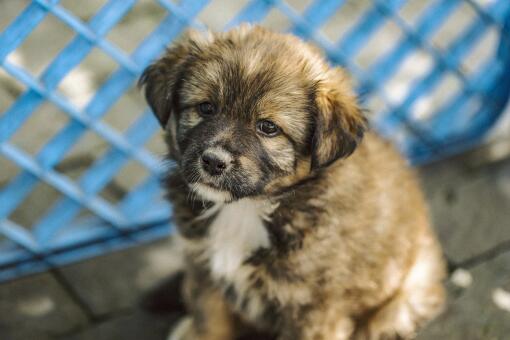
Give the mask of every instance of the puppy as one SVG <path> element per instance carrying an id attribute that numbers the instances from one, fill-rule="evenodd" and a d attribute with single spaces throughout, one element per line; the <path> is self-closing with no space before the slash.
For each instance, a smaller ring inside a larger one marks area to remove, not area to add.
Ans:
<path id="1" fill-rule="evenodd" d="M 367 124 L 344 70 L 329 66 L 317 49 L 293 36 L 274 33 L 260 27 L 242 26 L 225 33 L 199 33 L 192 30 L 167 50 L 165 55 L 147 68 L 141 78 L 147 101 L 164 129 L 171 159 L 178 165 L 168 175 L 166 184 L 174 212 L 173 218 L 186 258 L 183 294 L 189 315 L 181 321 L 168 338 L 174 340 L 229 340 L 251 331 L 265 332 L 263 339 L 298 340 L 380 339 L 413 338 L 417 329 L 440 312 L 444 298 L 442 283 L 444 267 L 440 249 L 431 229 L 424 200 L 414 175 L 391 145 L 367 130 Z"/>

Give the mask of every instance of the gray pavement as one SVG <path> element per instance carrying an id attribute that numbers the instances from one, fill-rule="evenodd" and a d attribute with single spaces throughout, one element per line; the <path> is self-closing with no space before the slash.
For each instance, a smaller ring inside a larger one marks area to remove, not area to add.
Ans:
<path id="1" fill-rule="evenodd" d="M 509 339 L 510 329 L 510 159 L 491 164 L 473 167 L 466 161 L 465 156 L 420 168 L 419 172 L 428 198 L 435 226 L 446 255 L 456 268 L 456 278 L 448 279 L 449 302 L 445 312 L 419 335 L 420 340 L 450 339 L 497 340 Z M 175 312 L 169 313 L 150 314 L 140 306 L 140 300 L 149 289 L 165 279 L 180 263 L 168 239 L 132 248 L 61 268 L 58 273 L 42 273 L 0 285 L 0 340 L 44 340 L 49 339 L 92 340 L 160 340 L 178 316 Z"/>
<path id="2" fill-rule="evenodd" d="M 460 267 L 453 279 L 448 281 L 449 303 L 445 313 L 422 332 L 419 339 L 510 339 L 510 160 L 474 166 L 464 156 L 427 166 L 420 170 L 437 231 L 447 256 L 454 265 Z M 55 339 L 88 340 L 161 340 L 177 314 L 173 313 L 148 314 L 139 305 L 139 300 L 148 289 L 166 277 L 177 266 L 176 256 L 166 239 L 64 267 L 55 272 L 37 274 L 0 285 L 0 340 L 51 340 Z M 50 14 L 19 48 L 8 56 L 8 61 L 37 75 L 41 73 L 58 51 L 72 39 L 75 32 Z M 97 47 L 90 55 L 59 84 L 57 91 L 78 108 L 84 107 L 111 72 L 116 69 L 116 63 Z M 107 39 L 129 53 L 142 38 L 158 24 L 165 13 L 154 0 L 140 0 L 130 13 L 107 35 Z M 69 121 L 67 115 L 51 104 L 44 103 L 9 142 L 33 155 Z M 57 166 L 55 170 L 75 180 L 108 149 L 108 143 L 89 131 Z M 402 101 L 412 84 L 432 65 L 430 53 L 418 49 L 409 56 L 385 86 L 385 93 L 395 105 Z M 41 183 L 9 218 L 28 229 L 61 197 L 57 191 Z M 101 120 L 118 131 L 124 131 L 146 106 L 141 95 L 134 86 Z M 361 50 L 355 62 L 364 69 L 397 41 L 401 33 L 394 23 L 388 21 Z M 334 41 L 344 34 L 371 1 L 365 0 L 347 0 L 342 10 L 334 15 L 321 29 L 322 34 Z M 197 17 L 213 30 L 220 30 L 248 1 L 214 0 Z M 109 201 L 116 202 L 138 182 L 147 171 L 131 161 L 106 187 L 100 194 Z M 441 51 L 474 16 L 473 9 L 464 2 L 455 11 L 449 23 L 432 37 L 432 45 Z M 437 90 L 416 103 L 411 109 L 413 118 L 423 119 L 455 91 L 456 82 L 447 76 Z M 0 68 L 0 112 L 9 107 L 26 87 Z M 104 4 L 104 0 L 61 1 L 62 6 L 86 22 Z M 489 55 L 496 43 L 495 33 L 492 29 L 462 65 L 466 73 Z M 0 7 L 0 32 L 26 5 L 29 0 L 2 0 Z M 428 2 L 415 0 L 407 3 L 399 12 L 408 24 L 413 24 Z M 0 187 L 20 172 L 18 166 L 0 156 Z M 291 24 L 275 9 L 261 24 L 274 29 L 286 30 Z M 158 135 L 144 146 L 156 154 L 164 155 L 164 146 Z M 510 118 L 510 109 L 495 130 L 508 137 Z M 384 106 L 377 97 L 365 104 L 371 110 L 378 113 Z M 287 0 L 300 13 L 312 0 Z M 476 0 L 484 4 L 490 0 Z"/>

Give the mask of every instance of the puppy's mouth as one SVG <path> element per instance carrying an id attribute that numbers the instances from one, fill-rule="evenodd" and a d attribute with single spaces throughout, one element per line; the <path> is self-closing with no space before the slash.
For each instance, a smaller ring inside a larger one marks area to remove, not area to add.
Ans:
<path id="1" fill-rule="evenodd" d="M 213 175 L 209 173 L 196 161 L 192 161 L 183 163 L 183 170 L 184 178 L 191 190 L 193 198 L 200 198 L 206 201 L 217 203 L 228 203 L 247 196 L 253 195 L 254 191 L 250 184 L 251 180 L 240 171 L 232 168 L 221 174 Z"/>
<path id="2" fill-rule="evenodd" d="M 213 184 L 201 182 L 197 182 L 193 183 L 188 183 L 192 191 L 202 198 L 206 200 L 214 202 L 221 203 L 229 202 L 233 200 L 233 196 L 229 191 L 219 188 Z"/>

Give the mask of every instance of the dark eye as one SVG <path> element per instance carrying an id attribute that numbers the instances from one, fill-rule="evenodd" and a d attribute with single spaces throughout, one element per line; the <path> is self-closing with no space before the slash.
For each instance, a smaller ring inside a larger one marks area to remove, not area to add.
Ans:
<path id="1" fill-rule="evenodd" d="M 274 137 L 280 133 L 280 129 L 277 125 L 272 122 L 268 120 L 261 120 L 257 122 L 257 130 L 263 134 L 270 137 Z"/>
<path id="2" fill-rule="evenodd" d="M 198 105 L 198 110 L 201 116 L 210 116 L 215 114 L 216 113 L 216 109 L 214 105 L 212 103 L 208 102 L 203 102 Z"/>

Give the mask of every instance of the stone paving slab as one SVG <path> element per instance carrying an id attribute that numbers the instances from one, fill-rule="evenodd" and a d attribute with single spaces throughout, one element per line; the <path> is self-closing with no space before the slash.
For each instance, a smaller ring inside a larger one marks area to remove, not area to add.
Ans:
<path id="1" fill-rule="evenodd" d="M 88 309 L 84 312 L 49 273 L 36 275 L 0 285 L 0 340 L 46 340 L 61 339 L 80 340 L 84 339 L 107 340 L 163 339 L 176 316 L 171 314 L 150 315 L 139 308 L 139 301 L 144 292 L 168 276 L 179 264 L 179 258 L 170 240 L 162 240 L 149 244 L 139 246 L 61 268 L 61 274 Z M 421 168 L 420 172 L 437 230 L 447 255 L 456 263 L 479 257 L 484 250 L 491 249 L 504 240 L 510 240 L 509 216 L 510 198 L 510 160 L 473 169 L 460 158 Z M 450 302 L 444 314 L 429 326 L 420 336 L 420 340 L 450 339 L 503 340 L 510 332 L 510 313 L 496 306 L 492 296 L 497 288 L 501 288 L 505 292 L 510 291 L 510 250 L 502 249 L 502 254 L 496 257 L 481 257 L 466 268 L 472 276 L 473 282 L 468 288 L 461 288 L 449 282 L 448 286 Z"/>
<path id="2" fill-rule="evenodd" d="M 510 240 L 510 160 L 473 169 L 461 160 L 457 159 L 439 163 L 422 168 L 420 171 L 435 227 L 444 250 L 450 260 L 458 263 L 477 255 L 495 246 L 505 240 Z"/>
<path id="3" fill-rule="evenodd" d="M 473 282 L 466 288 L 459 287 L 451 282 L 446 283 L 449 293 L 449 303 L 444 313 L 421 332 L 417 340 L 434 340 L 438 339 L 459 340 L 504 340 L 510 332 L 510 312 L 502 309 L 496 305 L 493 295 L 497 289 L 510 290 L 510 251 L 494 259 L 478 265 L 469 270 Z M 141 311 L 139 307 L 135 307 L 126 314 L 111 318 L 101 323 L 92 325 L 70 336 L 61 337 L 57 339 L 82 340 L 90 339 L 101 340 L 112 340 L 116 339 L 129 340 L 142 339 L 153 340 L 164 339 L 169 329 L 177 319 L 178 315 L 174 314 L 152 315 Z"/>
<path id="4" fill-rule="evenodd" d="M 173 272 L 175 267 L 179 266 L 179 258 L 174 247 L 170 245 L 170 240 L 161 240 L 156 242 L 131 248 L 126 250 L 110 254 L 94 259 L 62 268 L 61 273 L 89 308 L 94 317 L 100 317 L 135 306 L 143 293 Z"/>
<path id="5" fill-rule="evenodd" d="M 53 277 L 47 273 L 42 273 L 0 285 L 0 340 L 41 340 L 52 339 L 57 334 L 68 332 L 77 327 L 81 327 L 87 324 L 86 316 L 76 305 Z"/>
<path id="6" fill-rule="evenodd" d="M 177 319 L 179 315 L 158 315 L 148 314 L 138 310 L 131 311 L 131 313 L 114 318 L 101 323 L 95 324 L 75 334 L 58 337 L 59 340 L 107 340 L 161 340 L 165 339 L 169 331 L 170 327 Z"/>
<path id="7" fill-rule="evenodd" d="M 470 271 L 473 279 L 471 285 L 465 289 L 456 287 L 452 283 L 448 283 L 449 293 L 449 304 L 444 313 L 423 331 L 418 340 L 433 340 L 437 339 L 460 340 L 502 340 L 509 339 L 510 333 L 510 310 L 504 310 L 496 305 L 495 296 L 498 289 L 506 292 L 510 292 L 510 251 L 490 261 L 477 266 Z"/>

